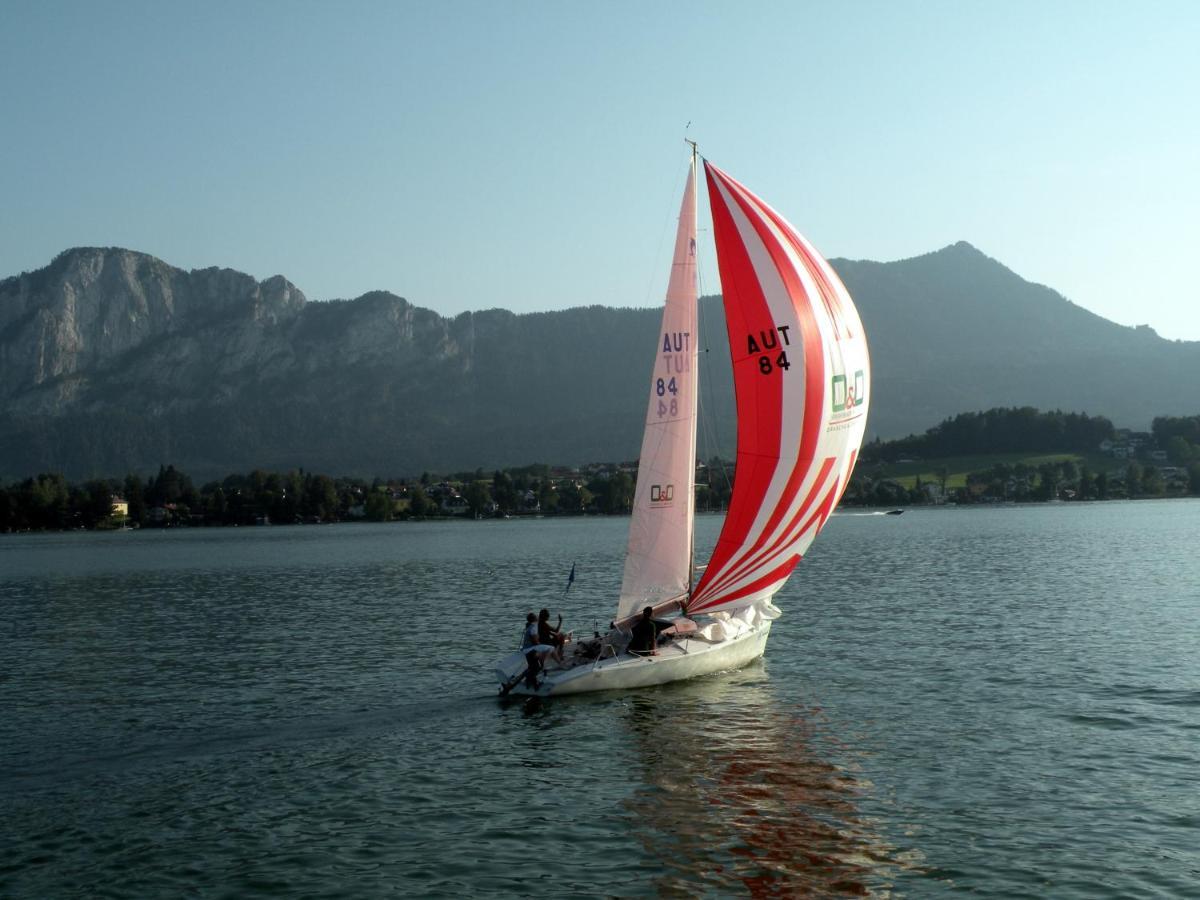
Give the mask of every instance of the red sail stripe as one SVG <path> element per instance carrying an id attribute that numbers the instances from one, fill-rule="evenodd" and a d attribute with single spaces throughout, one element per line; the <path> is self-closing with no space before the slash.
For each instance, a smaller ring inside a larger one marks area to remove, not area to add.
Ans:
<path id="1" fill-rule="evenodd" d="M 814 528 L 818 534 L 829 519 L 850 482 L 850 475 L 854 467 L 853 457 L 858 455 L 856 449 L 851 456 L 851 464 L 845 469 L 845 478 L 839 475 L 811 516 L 796 531 L 796 526 L 803 512 L 793 517 L 788 530 L 793 533 L 793 540 L 787 541 L 787 547 Z M 773 575 L 767 575 L 750 584 L 718 598 L 690 605 L 689 611 L 700 612 L 719 605 L 725 605 L 761 590 Z M 754 562 L 759 568 L 773 563 L 785 552 L 765 553 Z M 786 579 L 802 558 L 799 553 L 792 559 L 789 567 L 787 563 L 772 571 L 777 572 L 787 565 Z M 806 509 L 818 492 L 814 491 L 804 500 Z M 823 471 L 821 484 L 828 473 Z M 829 457 L 829 462 L 833 461 L 835 457 Z"/>
<path id="2" fill-rule="evenodd" d="M 841 298 L 845 289 L 835 273 L 824 265 L 797 236 L 786 221 L 769 206 L 764 212 L 788 238 L 790 244 L 801 258 L 805 266 L 816 282 L 823 303 L 834 326 L 835 339 L 840 341 L 844 330 L 846 338 L 853 338 L 853 333 L 846 321 Z M 838 283 L 836 287 L 831 277 Z"/>
<path id="3" fill-rule="evenodd" d="M 840 493 L 839 482 L 835 483 L 822 502 L 800 531 L 801 535 L 815 526 L 818 532 L 832 512 Z"/>
<path id="4" fill-rule="evenodd" d="M 803 516 L 811 506 L 811 502 L 820 492 L 820 485 L 814 485 L 814 490 L 807 499 L 805 509 L 800 510 L 790 524 L 793 535 L 792 541 L 798 541 L 811 527 L 815 517 L 809 519 L 797 528 L 798 524 Z M 818 507 L 818 513 L 823 507 L 827 510 L 818 528 L 822 527 L 829 514 L 836 505 L 845 487 L 845 482 L 839 490 L 839 482 L 842 476 L 839 472 L 835 477 L 831 492 L 826 494 L 824 499 Z M 831 494 L 835 497 L 834 504 L 829 504 L 828 499 Z"/>
<path id="5" fill-rule="evenodd" d="M 720 599 L 720 604 L 729 603 L 764 590 L 775 583 L 780 583 L 786 580 L 799 562 L 801 558 L 800 554 L 796 554 L 768 574 L 750 584 L 743 587 Z M 711 607 L 717 604 L 713 602 L 699 607 L 689 606 L 689 612 Z"/>
<path id="6" fill-rule="evenodd" d="M 737 560 L 726 567 L 722 573 L 713 578 L 708 588 L 709 593 L 719 590 L 729 582 L 743 577 L 748 569 L 754 565 L 756 561 L 748 561 L 750 557 L 758 552 L 786 514 L 787 507 L 782 500 L 794 498 L 798 492 L 803 479 L 811 469 L 804 460 L 798 460 L 794 466 L 782 493 L 781 499 L 773 511 L 766 525 L 760 532 L 753 545 L 744 552 Z M 826 472 L 818 478 L 823 479 Z"/>
<path id="7" fill-rule="evenodd" d="M 806 499 L 804 509 L 796 514 L 788 524 L 786 540 L 777 542 L 769 551 L 762 554 L 755 564 L 760 569 L 772 564 L 780 557 L 792 552 L 792 548 L 813 526 L 814 522 L 819 522 L 818 531 L 834 505 L 829 503 L 830 497 L 837 494 L 837 479 L 834 484 L 824 495 L 822 502 L 807 520 L 800 524 L 802 517 L 812 508 L 811 503 L 820 493 L 820 488 L 824 483 L 818 484 Z M 740 591 L 734 591 L 715 600 L 703 602 L 698 606 L 693 605 L 689 608 L 697 611 L 728 603 L 744 594 Z"/>
<path id="8" fill-rule="evenodd" d="M 840 473 L 813 516 L 802 524 L 800 522 L 818 495 L 836 461 L 836 456 L 825 457 L 821 470 L 804 501 L 778 539 L 769 547 L 748 564 L 739 567 L 738 572 L 727 572 L 726 577 L 721 578 L 721 584 L 739 580 L 755 569 L 768 565 L 785 553 L 815 526 L 814 540 L 828 521 L 850 483 L 850 475 L 853 471 L 858 455 L 858 449 L 851 451 L 850 462 L 845 470 L 845 479 Z M 732 599 L 732 595 L 716 600 L 700 600 L 692 602 L 690 608 L 697 612 Z"/>
<path id="9" fill-rule="evenodd" d="M 812 344 L 816 343 L 819 352 L 819 340 L 814 342 L 807 339 L 814 336 L 814 329 L 805 328 L 804 321 L 809 310 L 807 303 L 796 303 L 796 296 L 805 297 L 803 289 L 796 278 L 789 259 L 773 233 L 762 221 L 761 201 L 740 196 L 737 190 L 731 190 L 732 195 L 768 253 L 791 298 L 793 311 L 796 315 L 801 332 L 806 339 L 806 366 L 809 371 L 808 386 L 810 396 L 814 387 L 820 387 L 819 378 L 813 384 L 812 373 L 814 359 L 824 363 L 819 353 L 809 352 Z M 714 591 L 719 581 L 727 581 L 729 566 L 716 567 L 710 563 L 708 578 L 698 585 L 695 595 L 702 598 Z M 771 516 L 775 522 L 791 503 L 799 484 L 792 484 L 790 490 L 785 488 Z M 760 535 L 754 546 L 743 551 L 735 567 L 739 567 L 742 562 L 759 548 L 766 536 Z M 812 452 L 796 454 L 806 467 L 811 463 Z M 767 484 L 757 501 L 760 506 L 771 485 Z M 726 181 L 733 181 L 718 170 L 716 174 Z M 809 402 L 806 412 L 810 411 L 817 405 Z M 773 411 L 777 416 L 781 406 L 776 405 Z M 745 542 L 745 538 L 735 549 L 741 549 Z M 768 326 L 773 328 L 776 323 L 772 320 Z M 742 186 L 736 186 L 748 194 Z M 815 434 L 811 443 L 815 445 Z"/>
<path id="10" fill-rule="evenodd" d="M 772 317 L 756 271 L 726 202 L 716 186 L 711 167 L 706 167 L 722 282 L 730 349 L 733 362 L 739 414 L 737 424 L 737 479 L 727 518 L 707 569 L 693 592 L 693 597 L 704 596 L 712 581 L 744 543 L 778 466 L 779 418 L 770 407 L 778 408 L 782 390 L 781 385 L 775 385 L 778 398 L 767 404 L 754 393 L 760 376 L 755 357 L 743 351 L 747 334 L 756 331 L 746 324 L 748 310 L 742 298 L 753 297 L 755 319 L 769 321 Z M 769 442 L 762 438 L 772 422 L 777 423 Z"/>
<path id="11" fill-rule="evenodd" d="M 785 509 L 781 502 L 774 509 L 766 527 L 761 530 L 751 547 L 741 552 L 736 559 L 731 559 L 720 570 L 701 582 L 692 596 L 701 600 L 707 595 L 719 590 L 731 580 L 741 576 L 744 572 L 747 557 L 758 550 L 777 524 Z M 795 491 L 794 484 L 803 477 L 807 470 L 799 461 L 793 468 L 784 490 L 784 496 L 792 496 Z M 712 572 L 713 568 L 711 561 L 708 570 Z M 736 481 L 733 488 L 736 492 Z"/>
<path id="12" fill-rule="evenodd" d="M 815 255 L 787 221 L 768 205 L 759 200 L 763 215 L 771 221 L 786 237 L 789 244 L 801 259 L 804 266 L 816 283 L 820 297 L 834 326 L 835 339 L 840 340 L 844 330 L 846 338 L 853 338 L 853 333 L 846 321 L 841 298 L 845 289 L 837 275 L 819 256 Z M 726 180 L 734 184 L 744 192 L 753 196 L 745 187 L 735 180 L 722 173 Z"/>
<path id="13" fill-rule="evenodd" d="M 853 333 L 846 321 L 841 301 L 841 295 L 830 279 L 826 270 L 813 256 L 807 247 L 801 242 L 793 240 L 792 245 L 805 261 L 805 266 L 812 275 L 817 284 L 820 295 L 834 328 L 835 339 L 841 341 L 843 331 L 847 339 L 853 338 Z"/>
<path id="14" fill-rule="evenodd" d="M 845 470 L 846 476 L 841 489 L 838 495 L 837 503 L 840 503 L 842 497 L 849 484 L 850 476 L 854 469 L 858 453 L 858 447 L 851 451 L 848 464 Z"/>
<path id="15" fill-rule="evenodd" d="M 706 162 L 705 166 L 733 368 L 738 411 L 737 434 L 736 482 L 726 519 L 708 567 L 693 593 L 697 596 L 745 542 L 778 464 L 781 422 L 778 412 L 782 399 L 782 379 L 766 379 L 759 373 L 755 357 L 744 352 L 746 335 L 774 326 L 770 309 L 747 249 L 717 184 L 713 167 Z"/>
<path id="16" fill-rule="evenodd" d="M 799 322 L 804 345 L 805 363 L 805 406 L 800 446 L 797 453 L 797 460 L 815 463 L 815 452 L 824 413 L 821 402 L 823 396 L 825 364 L 819 329 L 811 305 L 811 299 L 783 246 L 779 244 L 774 232 L 763 221 L 764 216 L 775 218 L 768 206 L 737 182 L 718 170 L 720 176 L 735 186 L 744 196 L 735 191 L 734 195 L 743 211 L 753 226 L 784 284 Z M 789 235 L 793 229 L 780 219 L 783 234 Z M 781 414 L 781 407 L 776 407 L 777 414 Z"/>
<path id="17" fill-rule="evenodd" d="M 774 532 L 778 519 L 774 520 L 769 528 L 764 531 L 762 536 L 753 549 L 756 555 L 727 570 L 714 584 L 714 590 L 719 590 L 725 585 L 732 581 L 740 580 L 756 567 L 762 567 L 764 562 L 779 554 L 781 548 L 787 549 L 804 533 L 796 530 L 796 525 L 807 513 L 827 482 L 829 474 L 836 461 L 836 457 L 827 457 L 824 461 L 811 489 L 799 508 L 792 516 L 777 538 L 765 550 L 761 548 L 768 535 Z M 778 510 L 780 519 L 786 510 Z"/>
<path id="18" fill-rule="evenodd" d="M 805 406 L 800 445 L 795 459 L 807 468 L 813 464 L 823 411 L 822 405 L 825 371 L 823 350 L 810 299 L 786 251 L 764 218 L 776 219 L 760 200 L 735 181 L 706 162 L 710 196 L 721 196 L 713 189 L 718 178 L 725 184 L 771 258 L 788 294 L 799 325 L 804 348 L 805 376 Z M 693 595 L 701 599 L 714 592 L 718 577 L 728 573 L 727 561 L 745 545 L 750 528 L 757 513 L 756 508 L 747 521 L 738 521 L 738 531 L 732 531 L 728 519 L 709 567 Z M 781 379 L 769 379 L 778 386 L 770 398 L 775 404 L 766 408 L 781 424 Z M 772 520 L 790 506 L 798 485 L 790 491 L 784 490 L 772 515 Z M 739 412 L 739 451 L 741 447 L 742 387 L 762 389 L 769 386 L 754 383 L 746 384 L 744 378 L 738 382 Z M 754 506 L 760 506 L 770 485 L 769 478 L 765 484 L 756 484 L 757 493 L 751 495 Z M 735 337 L 730 298 L 726 291 L 727 318 L 732 348 Z M 734 566 L 739 566 L 761 546 L 761 534 L 753 546 L 743 552 Z M 722 199 L 722 219 L 736 229 Z M 718 242 L 723 289 L 725 285 L 724 259 Z M 757 291 L 769 316 L 770 312 L 755 274 Z M 785 222 L 780 228 L 791 244 L 795 243 Z M 714 225 L 717 224 L 717 204 L 713 201 Z M 750 374 L 758 380 L 762 375 L 755 370 Z M 774 328 L 776 323 L 768 319 L 767 328 Z M 736 483 L 734 498 L 739 497 Z M 739 240 L 738 247 L 745 253 Z"/>
<path id="19" fill-rule="evenodd" d="M 816 283 L 817 291 L 834 327 L 834 338 L 841 341 L 841 331 L 846 331 L 846 337 L 853 337 L 853 333 L 846 323 L 846 319 L 841 303 L 841 296 L 830 277 L 837 281 L 842 290 L 846 290 L 835 273 L 822 264 L 823 260 L 815 256 L 788 221 L 768 205 L 758 200 L 761 205 L 762 215 L 772 221 L 785 237 L 788 245 L 795 251 L 805 269 Z M 734 181 L 744 191 L 749 194 L 745 187 Z"/>

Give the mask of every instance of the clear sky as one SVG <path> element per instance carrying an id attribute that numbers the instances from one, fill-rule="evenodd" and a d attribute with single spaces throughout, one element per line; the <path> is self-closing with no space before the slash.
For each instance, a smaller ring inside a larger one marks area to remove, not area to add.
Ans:
<path id="1" fill-rule="evenodd" d="M 149 252 L 181 267 L 229 266 L 261 278 L 283 273 L 313 299 L 345 298 L 384 288 L 444 314 L 500 306 L 523 312 L 588 304 L 648 306 L 659 303 L 686 161 L 685 125 L 704 153 L 790 218 L 827 255 L 892 261 L 965 239 L 1023 276 L 1056 288 L 1076 303 L 1122 324 L 1148 323 L 1166 337 L 1199 340 L 1200 2 L 1177 2 L 633 2 L 80 2 L 0 0 L 0 276 L 37 268 L 71 245 L 116 245 Z"/>

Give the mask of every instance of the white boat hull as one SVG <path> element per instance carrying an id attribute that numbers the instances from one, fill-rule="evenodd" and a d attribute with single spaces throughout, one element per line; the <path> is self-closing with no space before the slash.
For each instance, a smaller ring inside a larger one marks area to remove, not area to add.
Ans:
<path id="1" fill-rule="evenodd" d="M 541 675 L 538 689 L 532 690 L 522 682 L 510 689 L 513 695 L 538 696 L 558 696 L 577 693 L 636 688 L 663 684 L 742 667 L 763 655 L 772 622 L 766 618 L 755 626 L 715 644 L 696 638 L 683 638 L 664 646 L 654 656 L 635 656 L 627 653 L 562 670 L 550 669 Z M 501 684 L 508 683 L 526 668 L 524 657 L 518 652 L 502 660 L 496 671 Z"/>

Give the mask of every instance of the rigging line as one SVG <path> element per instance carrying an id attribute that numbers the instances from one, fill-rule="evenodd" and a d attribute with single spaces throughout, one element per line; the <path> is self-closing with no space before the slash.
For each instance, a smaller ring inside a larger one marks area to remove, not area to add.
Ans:
<path id="1" fill-rule="evenodd" d="M 676 182 L 672 181 L 671 193 L 664 205 L 668 208 L 667 217 L 661 226 L 659 238 L 642 303 L 642 308 L 654 307 L 658 304 L 656 299 L 652 297 L 656 281 L 661 275 L 661 261 L 666 234 L 670 231 L 672 222 L 678 223 L 679 216 L 677 204 L 671 212 L 671 197 L 678 197 Z M 689 153 L 689 171 L 690 169 L 690 151 Z"/>
<path id="2" fill-rule="evenodd" d="M 713 365 L 705 359 L 701 359 L 697 362 L 704 369 L 705 390 L 698 391 L 699 407 L 698 416 L 704 424 L 703 437 L 708 446 L 707 452 L 718 459 L 727 490 L 732 494 L 732 485 L 726 461 L 722 455 L 716 431 L 715 417 L 704 412 L 704 399 L 706 395 L 715 402 L 712 374 Z M 705 296 L 703 271 L 700 262 L 702 258 L 698 252 L 696 267 L 699 293 L 698 308 L 698 320 L 704 339 L 703 353 L 706 358 L 710 352 L 710 331 L 705 322 L 705 305 L 703 301 Z M 711 468 L 707 465 L 711 458 L 706 463 L 706 470 L 709 474 L 709 486 L 711 492 Z M 716 300 L 717 295 L 713 295 L 713 301 L 720 302 Z"/>

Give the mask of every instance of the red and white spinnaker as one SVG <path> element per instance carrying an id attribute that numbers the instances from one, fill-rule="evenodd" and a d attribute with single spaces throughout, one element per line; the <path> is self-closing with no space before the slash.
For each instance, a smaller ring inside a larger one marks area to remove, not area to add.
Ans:
<path id="1" fill-rule="evenodd" d="M 705 165 L 733 369 L 738 416 L 736 480 L 726 520 L 705 573 L 691 593 L 689 612 L 734 609 L 768 599 L 782 586 L 836 506 L 848 482 L 864 434 L 870 391 L 869 355 L 859 315 L 836 273 L 790 223 L 734 179 L 706 161 Z"/>

